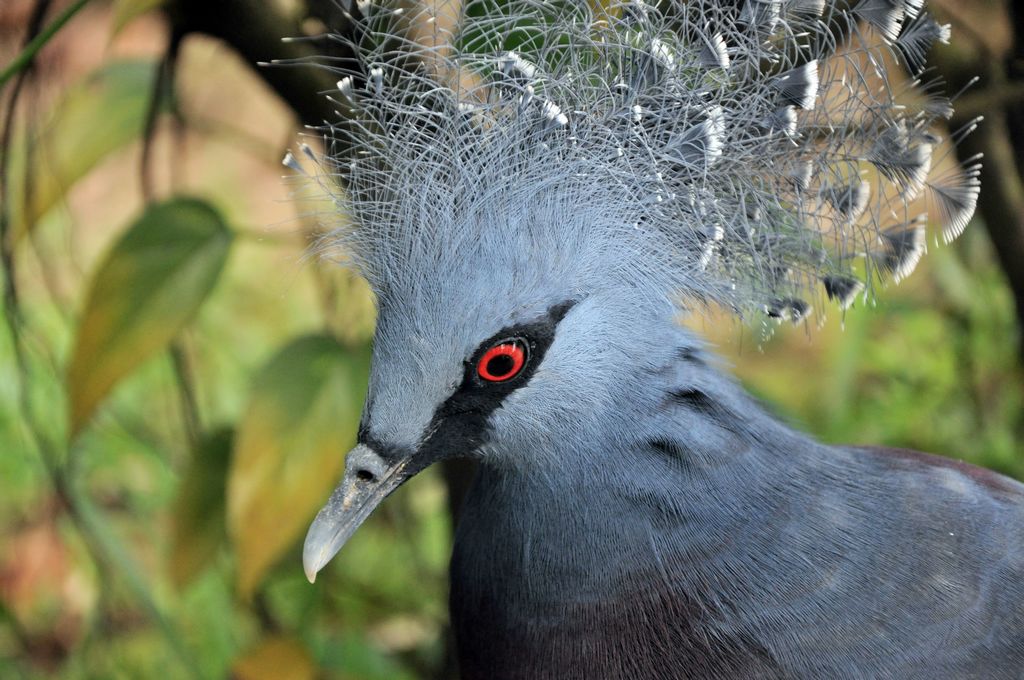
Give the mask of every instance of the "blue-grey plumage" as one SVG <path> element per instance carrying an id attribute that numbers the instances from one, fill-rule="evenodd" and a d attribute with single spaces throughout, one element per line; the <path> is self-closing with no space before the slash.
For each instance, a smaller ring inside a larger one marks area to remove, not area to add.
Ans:
<path id="1" fill-rule="evenodd" d="M 746 316 L 757 309 L 774 319 L 805 320 L 825 295 L 845 310 L 883 276 L 897 281 L 910 274 L 924 252 L 926 223 L 912 206 L 920 193 L 937 209 L 947 239 L 961 232 L 977 201 L 977 169 L 931 171 L 939 139 L 931 125 L 949 109 L 934 95 L 916 108 L 897 104 L 880 51 L 920 64 L 930 39 L 948 38 L 914 0 L 862 0 L 851 8 L 821 0 L 700 0 L 659 3 L 557 3 L 472 0 L 398 12 L 368 4 L 352 21 L 358 65 L 343 70 L 338 99 L 350 121 L 329 131 L 338 147 L 319 163 L 346 183 L 336 205 L 352 217 L 327 240 L 370 280 L 379 310 L 369 389 L 358 444 L 348 459 L 344 479 L 310 529 L 303 553 L 311 580 L 384 497 L 421 469 L 448 456 L 476 457 L 481 464 L 459 522 L 452 563 L 452 617 L 465 678 L 1018 678 L 1024 665 L 1024 486 L 989 472 L 909 452 L 824 446 L 772 419 L 725 374 L 677 317 L 710 300 Z M 836 35 L 846 33 L 853 47 L 838 51 Z"/>
<path id="2" fill-rule="evenodd" d="M 481 307 L 509 303 L 523 315 L 503 318 L 465 314 L 435 316 L 433 325 L 391 312 L 415 324 L 388 343 L 383 325 L 362 438 L 413 470 L 445 455 L 475 455 L 482 463 L 460 519 L 452 563 L 452 615 L 464 678 L 880 678 L 1019 678 L 1024 665 L 1024 485 L 980 469 L 942 459 L 894 450 L 842 448 L 821 445 L 767 416 L 672 319 L 672 306 L 643 304 L 626 292 L 585 295 L 563 314 L 534 373 L 493 407 L 483 397 L 484 425 L 472 425 L 479 414 L 458 409 L 439 419 L 445 403 L 475 379 L 463 371 L 478 353 L 471 342 L 452 349 L 426 339 L 469 335 L 485 346 L 508 327 L 526 328 L 549 313 L 506 290 L 480 288 Z M 421 370 L 417 338 L 438 346 Z M 441 405 L 423 407 L 435 390 Z M 544 320 L 530 336 L 547 332 Z"/>
<path id="3" fill-rule="evenodd" d="M 465 678 L 1020 678 L 1024 669 L 1024 486 L 989 472 L 951 461 L 899 450 L 843 448 L 821 445 L 771 420 L 680 337 L 661 369 L 648 374 L 650 390 L 634 396 L 645 408 L 631 412 L 635 421 L 614 439 L 601 435 L 557 448 L 558 474 L 531 467 L 481 467 L 464 508 L 453 554 L 451 608 Z M 519 442 L 530 450 L 551 445 Z"/>

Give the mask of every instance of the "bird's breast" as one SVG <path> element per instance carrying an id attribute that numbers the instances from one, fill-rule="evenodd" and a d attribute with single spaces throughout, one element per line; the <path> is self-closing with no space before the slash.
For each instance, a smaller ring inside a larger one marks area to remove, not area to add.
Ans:
<path id="1" fill-rule="evenodd" d="M 470 494 L 457 536 L 451 567 L 451 614 L 460 656 L 461 671 L 465 679 L 572 678 L 602 679 L 662 677 L 774 677 L 771 661 L 752 639 L 716 632 L 713 641 L 703 624 L 711 606 L 682 587 L 683 580 L 668 575 L 685 569 L 685 557 L 657 547 L 647 529 L 649 518 L 629 515 L 627 509 L 572 494 L 551 496 L 539 489 L 529 494 L 530 504 L 523 504 L 519 493 L 494 493 L 478 486 Z"/>
<path id="2" fill-rule="evenodd" d="M 539 587 L 537 582 L 546 578 L 544 568 L 528 574 L 516 569 L 489 570 L 478 565 L 470 567 L 457 552 L 452 575 L 452 615 L 459 651 L 463 679 L 608 679 L 676 677 L 778 677 L 770 656 L 755 641 L 736 634 L 710 637 L 704 625 L 705 607 L 697 599 L 668 587 L 653 564 L 647 569 L 611 575 L 599 557 L 579 553 L 572 558 L 573 567 L 564 567 L 559 576 L 578 575 L 577 582 L 558 579 L 558 587 Z"/>

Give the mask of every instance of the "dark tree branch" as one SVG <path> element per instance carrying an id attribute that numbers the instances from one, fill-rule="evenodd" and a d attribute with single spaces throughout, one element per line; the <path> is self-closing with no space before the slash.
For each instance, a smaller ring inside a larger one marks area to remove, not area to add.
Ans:
<path id="1" fill-rule="evenodd" d="M 1019 329 L 1024 321 L 1024 222 L 1024 186 L 1009 139 L 1011 131 L 1005 111 L 995 109 L 986 119 L 976 132 L 968 136 L 957 148 L 958 155 L 962 160 L 978 153 L 985 154 L 981 175 L 982 192 L 979 198 L 978 209 L 984 221 L 998 259 L 1014 297 Z M 1024 358 L 1024 343 L 1019 352 Z"/>
<path id="2" fill-rule="evenodd" d="M 276 10 L 274 4 L 259 0 L 177 0 L 167 8 L 172 22 L 182 33 L 199 32 L 221 39 L 237 51 L 244 61 L 253 65 L 268 62 L 299 62 L 308 60 L 310 65 L 280 66 L 274 65 L 258 68 L 257 72 L 264 80 L 297 114 L 302 123 L 309 125 L 320 125 L 337 120 L 334 108 L 322 93 L 335 89 L 335 79 L 327 69 L 313 65 L 318 54 L 309 44 L 300 41 L 284 42 L 302 35 L 300 25 Z M 330 27 L 335 31 L 341 31 L 345 27 Z"/>
<path id="3" fill-rule="evenodd" d="M 151 93 L 148 103 L 145 116 L 140 159 L 140 179 L 143 198 L 148 203 L 154 201 L 155 191 L 151 160 L 157 122 L 164 103 L 169 102 L 176 117 L 180 118 L 180 112 L 177 106 L 174 92 L 177 63 L 183 35 L 173 26 L 168 46 L 157 66 Z"/>
<path id="4" fill-rule="evenodd" d="M 1024 257 L 1024 180 L 1021 175 L 1021 161 L 1024 157 L 1023 139 L 1014 140 L 1013 120 L 1018 116 L 1024 116 L 1024 106 L 1013 100 L 1002 100 L 982 112 L 984 120 L 977 130 L 960 143 L 956 150 L 959 160 L 964 161 L 979 154 L 984 154 L 978 211 L 984 222 L 1000 264 L 1014 297 L 1019 329 L 1024 327 Z M 1021 87 L 1023 81 L 1018 73 L 1015 81 L 1011 81 L 1006 66 L 998 59 L 987 58 L 983 53 L 950 46 L 935 50 L 935 58 L 939 71 L 947 80 L 951 91 L 961 90 L 976 76 L 982 78 L 977 88 L 982 92 L 1007 92 Z M 966 123 L 977 111 L 960 111 L 951 123 L 955 126 Z M 1015 37 L 1017 50 L 1021 48 L 1024 32 L 1018 32 Z M 1024 337 L 1020 337 L 1020 355 L 1024 358 Z M 1020 22 L 1022 13 L 1016 10 L 1015 25 Z"/>
<path id="5" fill-rule="evenodd" d="M 36 53 L 27 47 L 22 53 L 29 55 L 26 62 L 16 70 L 7 69 L 12 74 L 16 74 L 14 84 L 10 92 L 0 135 L 0 268 L 3 274 L 4 315 L 8 316 L 9 327 L 16 350 L 20 347 L 18 315 L 20 314 L 16 272 L 14 259 L 15 239 L 11 229 L 11 202 L 9 198 L 9 184 L 11 168 L 11 151 L 15 128 L 18 103 L 22 90 L 33 67 Z M 30 15 L 25 40 L 26 46 L 36 45 L 43 34 L 43 21 L 51 4 L 50 0 L 37 0 Z M 25 176 L 29 176 L 28 160 L 26 161 Z"/>
<path id="6" fill-rule="evenodd" d="M 1013 38 L 1013 45 L 1011 51 L 1006 60 L 1006 73 L 1009 87 L 1024 85 L 1024 11 L 1019 2 L 1011 2 L 1009 8 Z M 1014 151 L 1014 155 L 1018 168 L 1024 168 L 1024 100 L 1019 99 L 1006 103 L 1009 131 Z"/>

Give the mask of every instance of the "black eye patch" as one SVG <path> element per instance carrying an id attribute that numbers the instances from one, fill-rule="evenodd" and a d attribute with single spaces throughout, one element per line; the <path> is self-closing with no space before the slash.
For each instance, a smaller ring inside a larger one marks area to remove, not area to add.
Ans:
<path id="1" fill-rule="evenodd" d="M 570 301 L 551 307 L 546 314 L 538 320 L 504 328 L 481 343 L 465 363 L 463 379 L 457 389 L 436 411 L 428 429 L 429 434 L 416 456 L 426 464 L 442 458 L 469 454 L 484 443 L 488 416 L 501 405 L 507 396 L 528 383 L 554 339 L 557 326 L 576 302 Z M 494 352 L 497 347 L 505 348 Z"/>

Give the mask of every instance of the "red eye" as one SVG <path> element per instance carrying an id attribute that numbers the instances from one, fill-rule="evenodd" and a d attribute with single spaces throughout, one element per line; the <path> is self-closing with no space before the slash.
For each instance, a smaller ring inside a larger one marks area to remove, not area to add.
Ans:
<path id="1" fill-rule="evenodd" d="M 482 379 L 492 382 L 502 382 L 512 379 L 521 372 L 526 360 L 526 348 L 524 343 L 517 339 L 503 341 L 487 350 L 478 362 L 477 369 L 478 374 Z"/>

